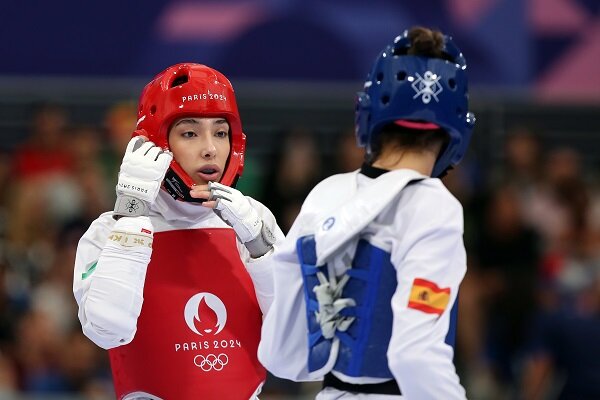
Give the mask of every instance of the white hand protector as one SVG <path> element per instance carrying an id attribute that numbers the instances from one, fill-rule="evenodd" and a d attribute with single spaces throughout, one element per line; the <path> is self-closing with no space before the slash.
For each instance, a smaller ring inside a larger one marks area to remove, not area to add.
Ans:
<path id="1" fill-rule="evenodd" d="M 118 183 L 116 188 L 117 198 L 114 211 L 115 215 L 136 217 L 142 215 L 148 215 L 150 205 L 155 201 L 168 168 L 173 157 L 171 152 L 164 150 L 142 136 L 136 136 L 129 141 L 120 169 Z"/>
<path id="2" fill-rule="evenodd" d="M 230 187 L 214 182 L 209 182 L 208 186 L 210 193 L 209 201 L 216 200 L 215 211 L 225 222 L 233 228 L 240 241 L 245 244 L 252 257 L 256 258 L 265 254 L 271 249 L 275 239 L 273 234 L 264 224 L 257 212 L 252 206 L 247 198 L 239 191 Z"/>

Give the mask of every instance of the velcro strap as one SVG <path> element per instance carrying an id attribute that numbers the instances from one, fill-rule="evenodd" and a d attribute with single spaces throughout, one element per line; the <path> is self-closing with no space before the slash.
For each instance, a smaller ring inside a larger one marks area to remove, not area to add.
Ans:
<path id="1" fill-rule="evenodd" d="M 145 216 L 149 215 L 149 208 L 148 203 L 135 197 L 123 194 L 118 195 L 115 203 L 114 214 L 117 215 L 130 217 Z"/>
<path id="2" fill-rule="evenodd" d="M 275 242 L 275 237 L 272 231 L 267 227 L 265 225 L 263 221 L 261 221 L 262 226 L 261 228 L 261 232 L 256 238 L 245 243 L 244 244 L 248 250 L 252 258 L 256 258 L 260 257 L 264 255 L 272 249 Z"/>

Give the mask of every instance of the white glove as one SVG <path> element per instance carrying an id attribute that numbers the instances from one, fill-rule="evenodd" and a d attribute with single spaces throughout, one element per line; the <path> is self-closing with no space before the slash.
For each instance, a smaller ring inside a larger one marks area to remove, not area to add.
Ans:
<path id="1" fill-rule="evenodd" d="M 273 234 L 264 224 L 257 212 L 252 206 L 249 201 L 242 193 L 235 189 L 215 182 L 209 182 L 208 187 L 210 192 L 209 201 L 216 200 L 215 211 L 224 221 L 234 229 L 238 238 L 248 249 L 252 257 L 259 257 L 265 254 L 271 249 L 275 239 Z"/>
<path id="2" fill-rule="evenodd" d="M 173 158 L 172 153 L 157 146 L 143 136 L 135 136 L 128 144 L 120 169 L 118 183 L 116 187 L 117 199 L 115 205 L 114 214 L 122 216 L 133 216 L 148 215 L 150 205 L 155 201 L 168 168 Z"/>

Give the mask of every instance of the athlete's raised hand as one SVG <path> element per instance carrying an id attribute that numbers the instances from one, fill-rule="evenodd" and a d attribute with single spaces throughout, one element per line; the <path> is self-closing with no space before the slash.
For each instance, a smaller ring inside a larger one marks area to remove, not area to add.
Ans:
<path id="1" fill-rule="evenodd" d="M 114 211 L 115 215 L 126 216 L 133 216 L 148 215 L 150 205 L 155 201 L 167 170 L 172 160 L 173 156 L 171 152 L 158 147 L 144 136 L 135 136 L 129 141 L 120 169 L 118 181 L 116 188 L 117 198 Z"/>
<path id="2" fill-rule="evenodd" d="M 199 185 L 194 187 L 191 192 L 192 197 L 207 199 L 201 205 L 214 209 L 216 214 L 224 221 L 233 228 L 240 242 L 244 243 L 252 256 L 257 257 L 264 255 L 271 249 L 275 239 L 273 233 L 264 225 L 263 221 L 246 196 L 236 189 L 224 185 L 216 182 L 209 182 L 208 185 Z"/>

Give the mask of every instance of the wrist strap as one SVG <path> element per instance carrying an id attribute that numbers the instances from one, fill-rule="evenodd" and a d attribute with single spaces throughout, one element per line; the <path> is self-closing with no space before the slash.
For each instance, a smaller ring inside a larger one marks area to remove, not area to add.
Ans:
<path id="1" fill-rule="evenodd" d="M 264 255 L 272 249 L 275 242 L 275 237 L 273 233 L 269 228 L 265 226 L 264 221 L 261 221 L 261 231 L 259 235 L 254 239 L 245 243 L 244 244 L 248 250 L 252 258 L 256 258 L 260 257 Z"/>
<path id="2" fill-rule="evenodd" d="M 118 195 L 115 203 L 114 214 L 118 216 L 126 216 L 130 217 L 145 216 L 149 215 L 149 205 L 144 201 L 132 196 L 122 194 Z"/>

